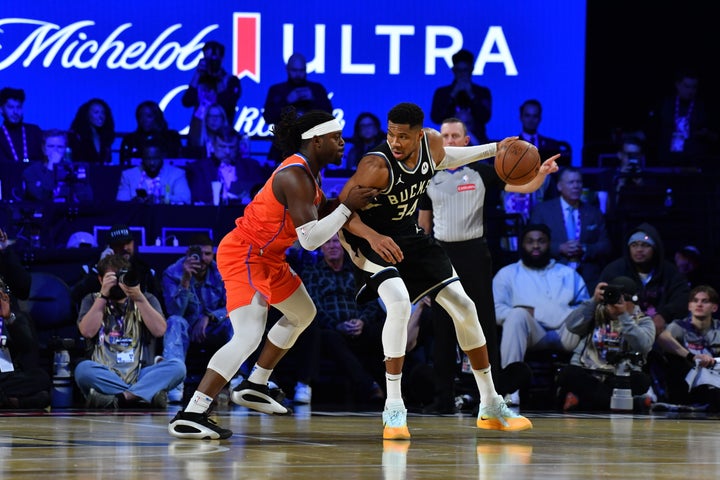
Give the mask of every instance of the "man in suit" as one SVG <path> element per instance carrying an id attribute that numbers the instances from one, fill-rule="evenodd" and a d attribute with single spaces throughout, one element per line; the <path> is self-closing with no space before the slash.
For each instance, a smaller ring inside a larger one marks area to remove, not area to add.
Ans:
<path id="1" fill-rule="evenodd" d="M 533 99 L 529 99 L 522 103 L 520 107 L 520 120 L 522 129 L 518 137 L 531 143 L 537 147 L 540 153 L 541 158 L 545 158 L 559 153 L 561 156 L 558 163 L 561 166 L 569 166 L 571 163 L 571 153 L 568 146 L 563 142 L 540 134 L 538 128 L 541 121 L 542 111 L 541 103 L 537 100 Z"/>
<path id="2" fill-rule="evenodd" d="M 42 148 L 42 132 L 39 126 L 24 122 L 24 110 L 25 94 L 24 90 L 6 87 L 0 90 L 0 113 L 3 118 L 3 123 L 0 128 L 3 132 L 0 136 L 0 163 L 6 162 L 25 163 L 36 160 L 40 161 L 44 159 Z"/>
<path id="3" fill-rule="evenodd" d="M 552 232 L 550 250 L 551 254 L 558 262 L 575 268 L 581 275 L 590 291 L 594 289 L 599 275 L 611 252 L 611 246 L 607 232 L 603 213 L 599 208 L 580 200 L 583 188 L 582 173 L 574 167 L 567 167 L 559 173 L 557 187 L 560 197 L 538 203 L 531 211 L 531 223 L 536 224 L 542 223 L 548 226 Z"/>

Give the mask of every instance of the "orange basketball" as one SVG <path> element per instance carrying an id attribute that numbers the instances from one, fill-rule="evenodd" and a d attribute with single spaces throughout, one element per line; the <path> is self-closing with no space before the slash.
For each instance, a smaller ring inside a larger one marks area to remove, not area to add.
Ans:
<path id="1" fill-rule="evenodd" d="M 509 145 L 500 148 L 495 156 L 494 166 L 497 173 L 504 182 L 511 185 L 522 185 L 527 183 L 534 179 L 539 172 L 541 164 L 541 159 L 538 151 L 536 147 L 530 143 L 520 139 L 512 141 Z"/>

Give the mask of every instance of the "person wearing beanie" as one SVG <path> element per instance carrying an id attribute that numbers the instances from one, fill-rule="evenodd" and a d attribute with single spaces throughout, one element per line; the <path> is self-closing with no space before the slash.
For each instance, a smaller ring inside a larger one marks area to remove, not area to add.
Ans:
<path id="1" fill-rule="evenodd" d="M 610 282 L 614 277 L 625 276 L 631 278 L 640 286 L 638 293 L 640 308 L 653 318 L 656 328 L 656 335 L 660 334 L 668 323 L 677 318 L 682 318 L 687 312 L 687 300 L 689 292 L 688 282 L 672 261 L 666 260 L 664 245 L 656 228 L 648 223 L 642 223 L 630 231 L 625 238 L 623 255 L 609 263 L 600 274 L 599 282 Z"/>

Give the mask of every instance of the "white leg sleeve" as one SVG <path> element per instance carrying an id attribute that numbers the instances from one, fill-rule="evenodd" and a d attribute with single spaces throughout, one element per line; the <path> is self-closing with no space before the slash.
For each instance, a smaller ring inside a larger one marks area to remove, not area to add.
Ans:
<path id="1" fill-rule="evenodd" d="M 320 220 L 314 220 L 296 228 L 299 242 L 304 249 L 311 251 L 318 248 L 340 230 L 352 213 L 342 202 L 334 211 Z"/>
<path id="2" fill-rule="evenodd" d="M 459 347 L 464 351 L 471 350 L 482 346 L 486 344 L 486 339 L 478 318 L 475 304 L 469 297 L 464 290 L 460 282 L 456 281 L 449 284 L 440 291 L 436 297 L 436 302 L 446 310 L 452 319 L 455 326 Z"/>
<path id="3" fill-rule="evenodd" d="M 229 316 L 233 329 L 233 335 L 230 341 L 222 347 L 213 355 L 208 364 L 208 368 L 216 372 L 229 381 L 235 375 L 242 364 L 258 347 L 264 334 L 267 317 L 267 305 L 261 295 L 256 294 L 250 305 L 240 307 L 230 312 Z"/>
<path id="4" fill-rule="evenodd" d="M 397 358 L 405 356 L 408 332 L 407 329 L 411 312 L 411 305 L 408 292 L 401 278 L 396 277 L 383 281 L 378 288 L 378 293 L 386 308 L 387 314 L 384 326 L 382 332 L 382 340 L 385 358 Z"/>
<path id="5" fill-rule="evenodd" d="M 276 346 L 282 349 L 288 349 L 292 347 L 299 336 L 312 321 L 316 314 L 316 308 L 311 298 L 302 284 L 286 301 L 272 305 L 284 314 L 268 332 L 268 339 Z"/>

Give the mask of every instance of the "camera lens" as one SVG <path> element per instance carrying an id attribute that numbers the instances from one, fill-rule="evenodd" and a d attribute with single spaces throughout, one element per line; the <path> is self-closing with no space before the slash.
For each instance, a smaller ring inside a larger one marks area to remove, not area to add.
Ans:
<path id="1" fill-rule="evenodd" d="M 140 284 L 140 280 L 139 276 L 135 271 L 131 270 L 127 270 L 119 274 L 118 278 L 119 282 L 129 287 L 134 287 Z"/>

